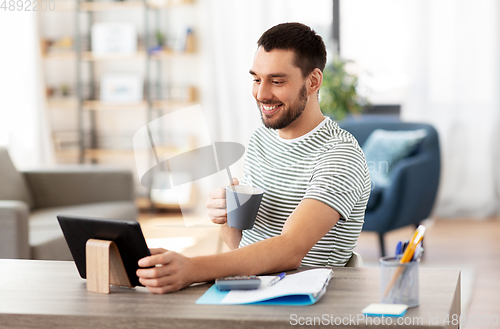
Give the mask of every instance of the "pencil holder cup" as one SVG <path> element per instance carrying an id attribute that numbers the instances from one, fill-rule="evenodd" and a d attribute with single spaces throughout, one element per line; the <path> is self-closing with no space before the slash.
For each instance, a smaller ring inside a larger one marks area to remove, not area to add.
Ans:
<path id="1" fill-rule="evenodd" d="M 415 307 L 419 305 L 419 277 L 418 273 L 419 264 L 419 260 L 409 262 L 401 264 L 399 263 L 399 259 L 392 257 L 384 257 L 379 260 L 381 267 L 381 301 L 385 304 L 404 304 L 410 307 Z"/>

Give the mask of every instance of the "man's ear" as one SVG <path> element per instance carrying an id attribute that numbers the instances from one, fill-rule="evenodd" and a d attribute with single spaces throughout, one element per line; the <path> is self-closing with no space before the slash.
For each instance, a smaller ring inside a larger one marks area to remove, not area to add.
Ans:
<path id="1" fill-rule="evenodd" d="M 317 93 L 321 86 L 323 78 L 323 75 L 320 69 L 316 68 L 309 74 L 308 81 L 308 95 L 313 95 L 311 94 Z"/>

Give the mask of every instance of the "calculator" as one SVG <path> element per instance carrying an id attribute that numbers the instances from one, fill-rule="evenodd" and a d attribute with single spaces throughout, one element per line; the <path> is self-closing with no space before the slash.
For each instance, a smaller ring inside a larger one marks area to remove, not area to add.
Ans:
<path id="1" fill-rule="evenodd" d="M 258 289 L 261 283 L 261 279 L 256 276 L 231 276 L 229 277 L 219 278 L 215 280 L 215 284 L 219 291 L 239 290 L 251 290 Z"/>

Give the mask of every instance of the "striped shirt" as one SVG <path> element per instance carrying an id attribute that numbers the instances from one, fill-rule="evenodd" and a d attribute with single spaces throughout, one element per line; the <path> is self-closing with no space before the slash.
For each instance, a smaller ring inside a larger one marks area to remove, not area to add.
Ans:
<path id="1" fill-rule="evenodd" d="M 245 161 L 242 184 L 257 187 L 265 191 L 254 227 L 243 231 L 240 247 L 248 245 L 261 240 L 280 235 L 285 221 L 304 198 L 319 200 L 336 210 L 340 215 L 340 219 L 330 231 L 317 242 L 302 260 L 301 266 L 344 266 L 351 256 L 363 225 L 365 208 L 370 194 L 370 177 L 364 155 L 355 138 L 348 132 L 342 129 L 332 119 L 326 118 L 317 127 L 305 135 L 292 140 L 280 139 L 278 131 L 261 127 L 256 130 L 250 140 Z M 315 218 L 308 218 L 312 226 Z"/>

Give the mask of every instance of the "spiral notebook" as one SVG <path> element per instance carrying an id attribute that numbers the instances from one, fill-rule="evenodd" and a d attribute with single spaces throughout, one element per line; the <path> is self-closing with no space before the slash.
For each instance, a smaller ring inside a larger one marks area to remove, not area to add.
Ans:
<path id="1" fill-rule="evenodd" d="M 255 290 L 243 290 L 219 291 L 214 284 L 196 302 L 196 304 L 229 305 L 245 304 L 288 305 L 302 306 L 316 303 L 325 293 L 329 282 L 333 275 L 332 269 L 312 269 L 288 275 L 283 279 L 272 286 L 268 286 L 269 282 L 276 276 L 259 276 L 261 280 L 261 284 L 259 288 Z"/>

